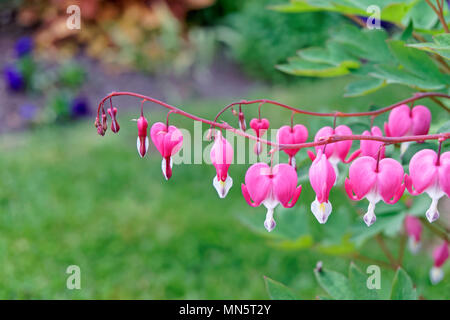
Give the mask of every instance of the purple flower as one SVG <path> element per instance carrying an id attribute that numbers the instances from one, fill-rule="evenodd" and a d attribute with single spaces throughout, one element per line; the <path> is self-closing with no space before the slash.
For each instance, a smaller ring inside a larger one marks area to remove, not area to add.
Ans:
<path id="1" fill-rule="evenodd" d="M 7 65 L 4 69 L 4 77 L 7 84 L 10 90 L 17 91 L 23 89 L 25 84 L 24 79 L 21 73 L 16 66 L 12 65 Z"/>
<path id="2" fill-rule="evenodd" d="M 84 116 L 89 115 L 89 104 L 86 98 L 81 96 L 77 96 L 79 97 L 74 98 L 71 103 L 71 115 L 74 117 L 80 117 Z"/>
<path id="3" fill-rule="evenodd" d="M 15 46 L 16 55 L 19 57 L 21 57 L 30 53 L 33 49 L 33 41 L 31 37 L 25 36 L 20 38 L 16 41 Z"/>
<path id="4" fill-rule="evenodd" d="M 32 104 L 25 104 L 20 106 L 19 112 L 22 117 L 23 118 L 27 120 L 32 120 L 35 118 L 37 110 L 36 106 Z"/>

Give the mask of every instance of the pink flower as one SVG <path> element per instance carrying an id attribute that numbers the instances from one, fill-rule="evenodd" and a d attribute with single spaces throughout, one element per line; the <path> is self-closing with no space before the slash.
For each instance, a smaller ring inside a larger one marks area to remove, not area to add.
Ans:
<path id="1" fill-rule="evenodd" d="M 213 164 L 216 169 L 217 174 L 213 180 L 213 185 L 217 191 L 220 198 L 224 198 L 227 194 L 232 185 L 233 181 L 231 177 L 228 174 L 228 169 L 233 160 L 234 154 L 233 149 L 231 145 L 222 135 L 220 131 L 217 131 L 215 135 L 215 140 L 210 153 L 210 157 Z"/>
<path id="2" fill-rule="evenodd" d="M 300 124 L 296 124 L 292 129 L 290 126 L 284 126 L 279 129 L 277 133 L 277 142 L 280 144 L 296 144 L 303 143 L 307 140 L 308 136 L 308 131 L 306 127 Z M 289 156 L 289 164 L 295 168 L 295 154 L 301 149 L 286 149 L 282 150 Z"/>
<path id="3" fill-rule="evenodd" d="M 111 125 L 111 131 L 115 133 L 118 133 L 120 129 L 120 127 L 117 121 L 117 108 L 113 107 L 114 108 L 108 108 L 108 110 L 107 111 L 110 116 L 112 120 Z"/>
<path id="4" fill-rule="evenodd" d="M 138 132 L 137 145 L 137 149 L 140 156 L 143 157 L 145 156 L 148 150 L 149 142 L 147 135 L 148 127 L 148 122 L 146 118 L 142 115 L 141 116 L 137 121 Z"/>
<path id="5" fill-rule="evenodd" d="M 384 125 L 386 136 L 391 137 L 400 137 L 408 135 L 424 135 L 428 133 L 430 127 L 431 119 L 431 114 L 428 108 L 424 106 L 420 105 L 414 106 L 411 111 L 410 106 L 403 104 L 393 109 L 390 113 L 388 121 L 389 122 Z"/>
<path id="6" fill-rule="evenodd" d="M 169 126 L 168 129 L 165 123 L 158 122 L 153 124 L 150 131 L 151 139 L 163 158 L 162 161 L 162 169 L 164 177 L 169 180 L 172 175 L 172 169 L 173 163 L 172 156 L 178 152 L 181 149 L 183 141 L 183 136 L 180 130 L 173 126 Z"/>
<path id="7" fill-rule="evenodd" d="M 445 240 L 441 245 L 434 249 L 433 254 L 434 265 L 430 271 L 430 277 L 432 284 L 436 284 L 440 282 L 443 278 L 444 274 L 441 268 L 444 263 L 445 263 L 449 256 L 449 253 L 448 244 Z"/>
<path id="8" fill-rule="evenodd" d="M 268 129 L 270 124 L 268 119 L 264 118 L 261 119 L 255 118 L 250 121 L 250 126 L 255 132 L 255 134 L 258 139 L 264 135 L 264 134 Z M 261 142 L 257 141 L 255 145 L 254 153 L 255 152 L 258 156 L 261 152 Z"/>
<path id="9" fill-rule="evenodd" d="M 335 171 L 337 179 L 339 173 L 338 168 L 338 164 L 341 160 L 344 163 L 348 163 L 354 160 L 359 155 L 361 151 L 357 149 L 346 161 L 346 158 L 351 148 L 352 144 L 352 140 L 343 141 L 332 143 L 326 145 L 324 153 L 329 160 Z M 334 129 L 328 126 L 320 129 L 316 134 L 314 140 L 316 142 L 324 138 L 334 135 L 352 135 L 352 131 L 349 127 L 344 125 L 340 125 Z M 324 151 L 324 146 L 316 146 L 315 148 L 317 153 L 320 150 Z M 308 151 L 308 155 L 309 155 L 312 161 L 315 157 L 311 151 Z"/>
<path id="10" fill-rule="evenodd" d="M 277 164 L 272 168 L 264 163 L 256 163 L 249 168 L 245 177 L 245 184 L 242 184 L 242 192 L 245 199 L 250 206 L 257 207 L 262 203 L 267 209 L 266 218 L 264 224 L 265 228 L 270 232 L 275 228 L 276 224 L 273 215 L 275 207 L 280 203 L 284 208 L 290 208 L 295 205 L 301 193 L 301 186 L 297 187 L 297 174 L 294 168 L 286 164 Z"/>
<path id="11" fill-rule="evenodd" d="M 246 128 L 246 123 L 244 113 L 241 111 L 240 110 L 238 114 L 239 124 L 240 130 L 245 131 L 246 131 L 247 127 Z"/>
<path id="12" fill-rule="evenodd" d="M 369 156 L 375 158 L 373 159 L 378 159 L 378 154 L 380 151 L 380 159 L 384 158 L 385 156 L 385 147 L 383 146 L 383 142 L 367 140 L 361 140 L 360 143 L 361 156 Z M 373 126 L 370 132 L 366 130 L 366 131 L 363 132 L 363 135 L 368 136 L 375 136 L 382 137 L 382 132 L 380 128 L 376 126 Z"/>
<path id="13" fill-rule="evenodd" d="M 417 195 L 426 192 L 432 200 L 431 204 L 426 213 L 427 218 L 431 223 L 439 218 L 439 213 L 437 207 L 439 199 L 445 195 L 450 196 L 450 152 L 446 152 L 441 155 L 438 163 L 438 157 L 435 151 L 428 149 L 423 149 L 415 154 L 410 160 L 409 169 L 409 176 L 405 175 L 405 183 L 408 190 L 412 195 Z"/>
<path id="14" fill-rule="evenodd" d="M 374 211 L 376 203 L 382 200 L 386 203 L 393 204 L 397 202 L 403 194 L 405 187 L 403 180 L 404 170 L 400 163 L 393 159 L 387 158 L 380 160 L 377 165 L 377 160 L 371 157 L 365 156 L 354 161 L 351 165 L 349 171 L 349 179 L 345 179 L 345 188 L 348 195 L 352 200 L 358 201 L 366 197 L 369 202 L 368 212 L 364 216 L 364 220 L 368 227 L 376 221 L 376 217 Z M 352 193 L 355 192 L 356 196 Z"/>
<path id="15" fill-rule="evenodd" d="M 311 205 L 311 210 L 320 224 L 325 224 L 332 210 L 332 206 L 328 199 L 330 191 L 336 180 L 336 174 L 330 162 L 320 148 L 310 168 L 309 173 L 310 182 L 312 187 L 316 193 L 316 198 Z"/>
<path id="16" fill-rule="evenodd" d="M 405 219 L 405 229 L 409 239 L 409 247 L 412 253 L 417 253 L 420 248 L 420 243 L 422 231 L 422 226 L 420 221 L 417 217 L 409 215 L 407 215 Z"/>

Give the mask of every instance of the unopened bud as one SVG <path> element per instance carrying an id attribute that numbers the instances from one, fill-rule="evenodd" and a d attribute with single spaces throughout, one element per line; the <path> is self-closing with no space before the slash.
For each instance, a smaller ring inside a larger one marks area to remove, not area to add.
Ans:
<path id="1" fill-rule="evenodd" d="M 244 114 L 241 110 L 239 113 L 239 122 L 240 130 L 242 131 L 246 131 L 246 123 Z"/>

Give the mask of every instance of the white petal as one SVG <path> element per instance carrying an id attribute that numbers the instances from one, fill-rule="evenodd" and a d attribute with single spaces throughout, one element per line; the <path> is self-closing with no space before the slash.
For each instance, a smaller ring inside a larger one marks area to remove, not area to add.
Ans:
<path id="1" fill-rule="evenodd" d="M 218 194 L 220 198 L 225 198 L 228 192 L 232 186 L 233 182 L 232 178 L 229 175 L 224 182 L 217 179 L 217 175 L 215 175 L 213 181 L 213 185 L 217 191 Z"/>
<path id="2" fill-rule="evenodd" d="M 421 247 L 421 243 L 418 241 L 416 241 L 414 237 L 409 237 L 408 241 L 408 245 L 409 249 L 410 250 L 412 254 L 417 254 L 419 251 Z"/>
<path id="3" fill-rule="evenodd" d="M 140 140 L 138 136 L 137 138 L 137 148 L 138 154 L 142 157 L 141 153 L 140 152 Z"/>
<path id="4" fill-rule="evenodd" d="M 265 227 L 268 232 L 270 232 L 275 228 L 276 224 L 275 220 L 273 218 L 273 209 L 268 209 L 266 214 L 266 218 L 264 224 Z"/>
<path id="5" fill-rule="evenodd" d="M 375 203 L 373 202 L 369 202 L 368 211 L 363 217 L 364 221 L 369 228 L 376 220 L 376 216 L 374 212 L 375 207 Z"/>
<path id="6" fill-rule="evenodd" d="M 161 166 L 163 174 L 166 180 L 168 180 L 167 176 L 166 167 L 166 159 L 164 158 L 163 157 Z M 170 158 L 170 168 L 174 167 L 173 166 L 173 161 L 171 156 Z"/>
<path id="7" fill-rule="evenodd" d="M 146 137 L 145 142 L 145 147 L 146 153 L 147 153 L 149 146 L 149 139 L 150 138 Z"/>
<path id="8" fill-rule="evenodd" d="M 426 216 L 429 222 L 431 223 L 435 221 L 439 218 L 439 212 L 437 208 L 439 198 L 433 198 L 429 208 L 426 212 Z"/>
<path id="9" fill-rule="evenodd" d="M 294 169 L 296 169 L 296 160 L 294 155 L 291 159 L 291 164 Z"/>
<path id="10" fill-rule="evenodd" d="M 433 266 L 431 270 L 430 271 L 430 279 L 432 284 L 434 285 L 438 283 L 443 279 L 444 275 L 444 273 L 442 269 L 437 267 Z"/>
<path id="11" fill-rule="evenodd" d="M 413 142 L 405 142 L 400 144 L 400 156 L 402 157 L 404 153 L 405 153 L 408 148 Z"/>
<path id="12" fill-rule="evenodd" d="M 328 218 L 332 211 L 332 207 L 331 202 L 327 202 L 321 203 L 318 202 L 317 197 L 311 204 L 311 210 L 318 221 L 319 223 L 323 224 L 327 222 Z"/>

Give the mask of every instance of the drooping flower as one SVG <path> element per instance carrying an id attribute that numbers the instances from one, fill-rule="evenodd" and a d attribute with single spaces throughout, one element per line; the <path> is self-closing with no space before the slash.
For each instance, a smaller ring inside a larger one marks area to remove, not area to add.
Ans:
<path id="1" fill-rule="evenodd" d="M 183 136 L 180 130 L 174 126 L 170 125 L 168 128 L 164 123 L 158 122 L 153 124 L 151 128 L 150 133 L 152 141 L 163 158 L 162 161 L 162 171 L 165 178 L 169 180 L 172 175 L 172 171 L 173 163 L 172 156 L 174 155 L 181 149 L 183 141 Z"/>
<path id="2" fill-rule="evenodd" d="M 148 122 L 146 118 L 142 115 L 141 115 L 139 119 L 137 121 L 138 132 L 137 145 L 137 149 L 140 156 L 143 157 L 145 156 L 148 150 L 149 144 L 149 140 L 147 135 L 148 127 Z"/>
<path id="3" fill-rule="evenodd" d="M 416 253 L 417 253 L 420 248 L 420 243 L 422 231 L 422 226 L 420 221 L 417 217 L 409 215 L 407 215 L 405 219 L 405 229 L 408 236 L 408 244 L 411 252 L 415 254 Z"/>
<path id="4" fill-rule="evenodd" d="M 335 183 L 336 179 L 336 174 L 332 165 L 324 153 L 319 149 L 315 158 L 310 168 L 309 173 L 310 183 L 316 194 L 315 200 L 311 203 L 311 210 L 320 224 L 325 224 L 332 210 L 332 205 L 328 198 L 331 189 Z"/>
<path id="5" fill-rule="evenodd" d="M 385 156 L 385 150 L 384 143 L 379 141 L 367 140 L 361 140 L 360 143 L 361 156 L 368 156 L 372 157 L 375 159 L 379 158 L 378 157 L 378 153 L 380 152 L 380 159 L 384 158 Z M 376 126 L 373 126 L 370 132 L 368 131 L 367 130 L 363 132 L 363 135 L 368 136 L 375 136 L 382 137 L 382 132 L 380 128 Z"/>
<path id="6" fill-rule="evenodd" d="M 390 158 L 384 158 L 378 162 L 372 157 L 365 156 L 355 160 L 351 165 L 349 171 L 349 177 L 345 181 L 345 188 L 348 195 L 352 200 L 358 201 L 365 198 L 369 201 L 368 211 L 364 216 L 364 221 L 369 227 L 377 220 L 374 212 L 376 203 L 382 200 L 386 203 L 393 204 L 397 202 L 403 194 L 405 187 L 403 183 L 404 170 L 401 164 L 395 160 Z"/>
<path id="7" fill-rule="evenodd" d="M 384 126 L 386 137 L 400 137 L 410 135 L 424 135 L 428 133 L 431 121 L 431 114 L 428 108 L 422 105 L 417 105 L 411 109 L 408 105 L 404 104 L 395 108 L 390 112 L 388 122 Z"/>
<path id="8" fill-rule="evenodd" d="M 442 268 L 441 268 L 444 264 L 448 258 L 449 256 L 448 242 L 444 241 L 440 246 L 436 247 L 433 251 L 433 257 L 434 263 L 432 268 L 430 271 L 430 279 L 433 285 L 438 283 L 443 279 L 444 275 Z"/>
<path id="9" fill-rule="evenodd" d="M 260 119 L 261 118 L 255 118 L 250 121 L 250 127 L 254 130 L 255 134 L 258 139 L 264 135 L 264 134 L 268 129 L 270 124 L 268 119 L 264 118 Z M 254 148 L 254 152 L 258 155 L 261 153 L 261 142 L 257 141 Z"/>
<path id="10" fill-rule="evenodd" d="M 120 126 L 117 120 L 117 108 L 115 107 L 111 107 L 113 108 L 108 108 L 108 110 L 107 111 L 110 116 L 112 120 L 111 125 L 111 131 L 115 133 L 118 133 L 120 129 Z"/>
<path id="11" fill-rule="evenodd" d="M 264 224 L 265 228 L 270 232 L 275 228 L 276 223 L 273 217 L 274 209 L 279 203 L 286 208 L 290 208 L 295 205 L 301 193 L 301 185 L 297 187 L 297 174 L 295 170 L 292 166 L 285 164 L 277 164 L 272 168 L 265 163 L 255 163 L 248 170 L 245 177 L 245 183 L 241 186 L 243 195 L 248 204 L 253 207 L 257 207 L 262 203 L 267 209 L 266 218 Z"/>
<path id="12" fill-rule="evenodd" d="M 240 110 L 238 114 L 239 124 L 240 130 L 245 131 L 246 131 L 247 127 L 246 128 L 246 123 L 244 113 L 241 111 Z"/>
<path id="13" fill-rule="evenodd" d="M 215 132 L 215 140 L 211 150 L 210 155 L 211 161 L 214 166 L 216 170 L 216 174 L 213 179 L 213 185 L 217 191 L 220 198 L 225 198 L 228 192 L 232 186 L 233 182 L 232 178 L 228 175 L 228 171 L 229 167 L 233 160 L 234 154 L 233 149 L 231 145 L 222 135 L 220 131 Z"/>
<path id="14" fill-rule="evenodd" d="M 316 152 L 322 150 L 328 159 L 333 167 L 335 171 L 336 175 L 336 180 L 339 175 L 338 164 L 340 161 L 344 163 L 349 163 L 359 156 L 362 150 L 356 150 L 347 160 L 346 158 L 351 148 L 352 144 L 352 140 L 346 140 L 328 144 L 327 145 L 324 152 L 324 146 L 315 146 Z M 324 138 L 334 135 L 352 135 L 352 130 L 348 126 L 340 125 L 334 129 L 328 126 L 322 128 L 316 133 L 314 141 L 317 142 Z M 308 155 L 310 156 L 311 160 L 314 160 L 315 156 L 311 151 L 308 151 Z"/>
<path id="15" fill-rule="evenodd" d="M 298 124 L 293 127 L 287 126 L 283 126 L 278 130 L 277 135 L 277 140 L 278 144 L 296 144 L 303 143 L 307 140 L 308 136 L 308 131 L 306 127 L 300 124 Z M 289 157 L 289 164 L 296 168 L 295 159 L 295 154 L 301 149 L 282 149 Z"/>
<path id="16" fill-rule="evenodd" d="M 439 162 L 437 153 L 430 149 L 423 149 L 415 154 L 410 160 L 409 169 L 409 175 L 405 175 L 405 183 L 408 190 L 412 195 L 417 195 L 426 192 L 432 200 L 430 207 L 426 212 L 426 217 L 431 223 L 439 218 L 439 213 L 437 208 L 439 199 L 445 195 L 450 196 L 450 152 L 446 152 L 440 155 Z"/>

